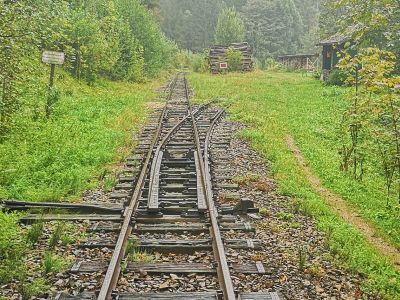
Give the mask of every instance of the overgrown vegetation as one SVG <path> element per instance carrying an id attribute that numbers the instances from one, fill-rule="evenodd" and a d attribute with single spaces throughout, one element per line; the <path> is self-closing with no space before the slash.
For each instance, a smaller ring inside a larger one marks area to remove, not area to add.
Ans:
<path id="1" fill-rule="evenodd" d="M 252 74 L 231 74 L 221 77 L 214 77 L 198 74 L 191 75 L 191 83 L 194 88 L 198 102 L 212 98 L 219 97 L 228 99 L 228 103 L 232 105 L 230 109 L 233 118 L 251 126 L 241 134 L 260 152 L 273 162 L 273 172 L 279 184 L 279 192 L 295 199 L 293 211 L 313 216 L 317 219 L 319 227 L 327 233 L 327 246 L 334 257 L 338 258 L 354 271 L 362 272 L 369 277 L 364 289 L 375 291 L 389 299 L 396 299 L 400 293 L 399 273 L 383 255 L 375 251 L 358 232 L 336 215 L 329 206 L 310 185 L 286 142 L 286 134 L 292 135 L 313 171 L 320 177 L 323 185 L 340 195 L 368 222 L 374 225 L 385 239 L 396 247 L 400 245 L 400 230 L 397 210 L 386 208 L 386 181 L 379 166 L 371 161 L 366 161 L 364 166 L 369 172 L 364 172 L 363 181 L 354 180 L 352 176 L 345 176 L 339 167 L 341 156 L 339 146 L 342 140 L 341 125 L 341 113 L 348 107 L 347 88 L 327 87 L 313 79 L 290 73 L 256 72 Z M 397 198 L 393 196 L 389 199 L 392 207 L 396 206 Z M 281 215 L 282 219 L 290 219 L 291 215 Z"/>
<path id="2" fill-rule="evenodd" d="M 215 31 L 215 43 L 221 45 L 229 45 L 233 43 L 243 42 L 245 35 L 245 29 L 244 24 L 239 15 L 234 8 L 229 8 L 221 11 Z"/>
<path id="3" fill-rule="evenodd" d="M 17 113 L 25 113 L 35 117 L 39 123 L 42 112 L 48 118 L 61 98 L 56 89 L 47 98 L 47 68 L 38 60 L 43 50 L 63 51 L 67 58 L 63 68 L 76 79 L 84 81 L 92 85 L 101 77 L 116 80 L 123 80 L 133 82 L 143 82 L 146 78 L 155 76 L 161 70 L 170 67 L 176 46 L 165 38 L 149 10 L 138 0 L 81 0 L 66 1 L 28 0 L 26 1 L 0 1 L 0 8 L 0 133 L 0 142 L 8 138 L 7 134 L 13 129 L 18 130 Z"/>
<path id="4" fill-rule="evenodd" d="M 16 214 L 0 212 L 0 284 L 4 284 L 13 278 L 22 279 L 26 267 L 24 261 L 21 259 L 25 254 L 28 248 L 22 231 L 18 225 L 18 220 L 19 216 Z"/>
<path id="5" fill-rule="evenodd" d="M 93 187 L 106 175 L 112 171 L 111 164 L 120 161 L 130 150 L 134 143 L 131 139 L 132 132 L 138 129 L 145 120 L 146 112 L 145 102 L 155 96 L 154 90 L 156 86 L 155 82 L 144 84 L 113 83 L 99 80 L 96 88 L 88 87 L 84 84 L 78 84 L 66 74 L 61 73 L 56 79 L 63 82 L 60 86 L 63 99 L 55 106 L 52 119 L 45 121 L 36 121 L 23 113 L 14 118 L 17 130 L 8 134 L 8 139 L 0 144 L 0 198 L 39 201 L 57 201 L 64 197 L 73 197 L 79 194 L 82 190 Z"/>
<path id="6" fill-rule="evenodd" d="M 313 53 L 317 50 L 315 45 L 319 38 L 317 29 L 320 4 L 320 0 L 272 0 L 268 1 L 260 0 L 189 0 L 185 1 L 177 0 L 159 0 L 159 10 L 161 26 L 167 36 L 174 40 L 182 49 L 189 49 L 196 52 L 200 52 L 214 43 L 224 43 L 237 42 L 248 41 L 254 50 L 254 54 L 264 65 L 267 58 L 275 58 L 280 55 L 293 54 L 300 52 L 308 52 Z M 244 34 L 242 39 L 242 23 L 243 19 L 244 29 Z M 214 34 L 217 30 L 217 36 L 214 40 Z"/>

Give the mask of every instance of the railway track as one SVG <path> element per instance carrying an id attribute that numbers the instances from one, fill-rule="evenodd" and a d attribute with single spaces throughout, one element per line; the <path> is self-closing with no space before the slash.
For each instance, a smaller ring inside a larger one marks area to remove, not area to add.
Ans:
<path id="1" fill-rule="evenodd" d="M 233 184 L 216 184 L 221 167 L 229 140 L 223 129 L 216 130 L 224 113 L 222 109 L 209 104 L 193 107 L 189 102 L 189 90 L 184 74 L 178 74 L 168 87 L 167 103 L 163 109 L 159 109 L 139 138 L 140 142 L 135 153 L 128 161 L 111 200 L 115 204 L 110 206 L 78 205 L 65 205 L 66 209 L 89 212 L 81 214 L 47 215 L 39 217 L 45 221 L 55 220 L 76 221 L 90 221 L 92 236 L 79 245 L 83 249 L 97 249 L 105 255 L 84 260 L 78 258 L 70 270 L 71 276 L 82 276 L 92 283 L 94 279 L 98 284 L 78 287 L 73 293 L 59 292 L 54 298 L 58 300 L 65 299 L 177 299 L 206 300 L 217 299 L 232 300 L 269 299 L 276 300 L 284 298 L 274 292 L 244 292 L 234 284 L 232 278 L 244 275 L 262 278 L 267 269 L 260 260 L 244 264 L 234 263 L 227 258 L 226 251 L 249 251 L 260 246 L 258 241 L 251 239 L 253 229 L 245 214 L 257 211 L 247 199 L 237 199 L 236 205 L 225 205 L 219 203 L 215 194 L 216 188 L 230 191 L 238 188 Z M 24 216 L 23 221 L 29 222 L 39 219 L 37 215 Z M 230 232 L 233 236 L 237 233 L 240 238 L 225 238 L 223 232 Z M 23 204 L 11 201 L 7 206 L 16 209 Z M 37 204 L 47 208 L 52 204 Z"/>

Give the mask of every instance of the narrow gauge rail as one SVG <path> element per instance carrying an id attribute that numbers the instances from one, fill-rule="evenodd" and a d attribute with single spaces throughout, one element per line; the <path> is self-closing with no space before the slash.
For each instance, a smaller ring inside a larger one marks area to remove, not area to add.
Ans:
<path id="1" fill-rule="evenodd" d="M 159 127 L 153 140 L 125 217 L 121 232 L 101 290 L 98 299 L 103 300 L 110 299 L 113 292 L 117 286 L 121 263 L 128 238 L 132 231 L 131 221 L 134 211 L 140 206 L 139 199 L 145 193 L 148 199 L 147 206 L 147 213 L 157 215 L 162 209 L 164 213 L 184 212 L 191 208 L 192 217 L 207 212 L 211 224 L 210 229 L 213 252 L 216 259 L 218 279 L 223 292 L 224 299 L 229 300 L 236 299 L 228 265 L 227 263 L 217 218 L 218 214 L 212 199 L 211 179 L 207 175 L 203 155 L 203 150 L 197 121 L 196 117 L 208 107 L 205 105 L 193 110 L 189 103 L 189 92 L 186 78 L 179 74 L 174 81 L 169 100 L 174 109 L 168 109 L 168 104 L 163 112 Z M 176 182 L 182 182 L 182 175 L 186 175 L 186 179 L 195 179 L 191 182 L 196 183 L 190 194 L 186 194 L 184 190 L 190 190 L 190 186 L 181 185 Z M 172 100 L 172 94 L 177 85 L 183 85 L 184 97 Z M 212 123 L 203 134 L 209 135 L 216 121 L 222 114 L 222 110 L 217 110 L 215 114 L 211 119 Z M 174 190 L 173 198 L 160 198 L 160 190 Z M 169 179 L 170 183 L 175 180 L 174 184 L 167 184 L 160 181 L 162 176 Z M 146 173 L 149 173 L 149 187 L 144 189 Z M 163 127 L 167 129 L 167 133 L 162 136 L 161 134 Z M 160 143 L 154 151 L 158 139 Z M 194 295 L 187 295 L 189 300 Z M 190 171 L 185 174 L 180 173 L 183 171 Z M 168 122 L 161 122 L 166 118 Z M 170 113 L 167 119 L 167 111 Z"/>
<path id="2" fill-rule="evenodd" d="M 232 282 L 231 273 L 240 274 L 265 274 L 265 267 L 260 261 L 250 265 L 233 265 L 228 263 L 225 253 L 225 247 L 236 249 L 254 249 L 255 245 L 252 240 L 222 240 L 221 231 L 238 231 L 247 232 L 251 231 L 251 224 L 237 222 L 232 209 L 224 212 L 216 201 L 213 193 L 211 164 L 209 150 L 214 129 L 225 111 L 210 104 L 193 107 L 189 102 L 189 90 L 184 74 L 178 74 L 170 84 L 167 103 L 161 112 L 156 125 L 151 128 L 145 137 L 144 147 L 136 150 L 143 153 L 139 172 L 134 184 L 121 185 L 131 190 L 129 200 L 125 203 L 122 218 L 87 215 L 91 220 L 115 222 L 107 227 L 95 226 L 94 231 L 119 231 L 116 243 L 101 242 L 96 244 L 86 243 L 87 247 L 106 247 L 115 249 L 108 265 L 79 261 L 71 269 L 71 273 L 87 273 L 106 272 L 98 293 L 85 292 L 75 297 L 61 292 L 54 298 L 58 300 L 89 299 L 107 300 L 112 299 L 165 299 L 210 300 L 215 299 L 234 300 L 283 299 L 276 293 L 241 293 L 236 291 Z M 128 292 L 119 286 L 122 276 L 127 272 L 146 275 L 178 274 L 185 277 L 194 274 L 216 277 L 215 283 L 193 292 L 165 292 L 163 288 L 146 293 Z M 145 263 L 127 263 L 126 252 L 132 237 L 147 234 L 145 239 L 141 239 L 139 243 L 141 249 L 165 253 L 193 253 L 197 251 L 210 251 L 212 257 L 208 263 L 191 262 Z M 179 240 L 161 239 L 162 233 L 178 234 L 189 232 L 192 238 Z M 66 215 L 65 220 L 74 219 Z M 17 202 L 8 205 L 18 206 Z M 91 210 L 93 206 L 84 207 Z M 147 238 L 154 234 L 155 238 Z"/>

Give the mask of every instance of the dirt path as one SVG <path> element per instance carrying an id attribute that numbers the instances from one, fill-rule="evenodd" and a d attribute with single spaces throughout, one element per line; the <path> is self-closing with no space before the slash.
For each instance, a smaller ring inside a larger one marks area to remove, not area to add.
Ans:
<path id="1" fill-rule="evenodd" d="M 358 229 L 371 245 L 383 255 L 388 257 L 394 264 L 398 271 L 400 269 L 400 254 L 397 249 L 389 244 L 379 236 L 378 232 L 362 218 L 347 204 L 345 200 L 328 189 L 322 186 L 320 179 L 315 175 L 312 172 L 304 158 L 301 152 L 296 145 L 292 136 L 287 136 L 287 143 L 289 147 L 294 154 L 300 166 L 306 175 L 307 179 L 313 187 L 328 203 L 343 219 L 354 227 Z"/>

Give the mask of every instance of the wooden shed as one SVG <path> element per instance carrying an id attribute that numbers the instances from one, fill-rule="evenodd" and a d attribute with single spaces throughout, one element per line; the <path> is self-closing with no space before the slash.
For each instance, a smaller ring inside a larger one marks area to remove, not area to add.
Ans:
<path id="1" fill-rule="evenodd" d="M 351 35 L 339 34 L 338 34 L 326 39 L 319 42 L 318 45 L 323 47 L 322 54 L 322 66 L 323 74 L 329 74 L 332 69 L 337 65 L 339 61 L 339 57 L 338 53 L 344 49 L 345 44 L 351 40 Z"/>
<path id="2" fill-rule="evenodd" d="M 227 50 L 231 47 L 235 50 L 241 52 L 242 56 L 242 71 L 248 72 L 252 70 L 252 51 L 250 45 L 246 42 L 242 43 L 235 43 L 228 46 L 218 45 L 213 46 L 210 48 L 209 57 L 210 68 L 212 73 L 216 74 L 220 72 L 229 67 L 226 54 Z"/>
<path id="3" fill-rule="evenodd" d="M 278 62 L 279 62 L 287 67 L 288 69 L 299 70 L 313 71 L 317 70 L 320 64 L 320 55 L 318 54 L 303 54 L 299 55 L 291 55 L 279 56 L 278 58 Z"/>

